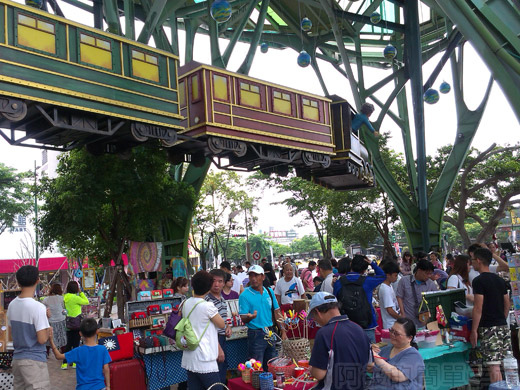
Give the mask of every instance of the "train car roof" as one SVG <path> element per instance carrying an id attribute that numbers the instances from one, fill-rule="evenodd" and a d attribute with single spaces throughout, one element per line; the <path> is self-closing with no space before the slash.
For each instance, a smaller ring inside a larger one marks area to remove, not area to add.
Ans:
<path id="1" fill-rule="evenodd" d="M 29 6 L 8 0 L 0 0 L 0 4 L 4 4 L 25 10 L 31 13 L 43 16 L 43 17 L 56 20 L 64 23 L 65 24 L 74 26 L 114 40 L 127 43 L 137 47 L 179 60 L 179 57 L 170 52 L 160 49 L 129 39 L 125 37 L 98 29 L 93 27 L 69 20 L 69 19 Z"/>
<path id="2" fill-rule="evenodd" d="M 201 69 L 205 69 L 213 71 L 248 80 L 266 85 L 272 86 L 280 89 L 299 94 L 315 98 L 327 102 L 331 102 L 332 100 L 326 97 L 303 91 L 270 82 L 234 72 L 229 71 L 224 69 L 200 63 L 195 61 L 191 61 L 191 62 L 180 67 L 179 68 L 179 79 L 197 71 Z"/>

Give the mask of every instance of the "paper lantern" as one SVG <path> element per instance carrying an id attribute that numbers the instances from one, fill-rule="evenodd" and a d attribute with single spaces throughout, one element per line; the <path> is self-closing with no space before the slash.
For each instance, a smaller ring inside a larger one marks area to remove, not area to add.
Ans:
<path id="1" fill-rule="evenodd" d="M 394 58 L 396 58 L 395 57 L 397 53 L 397 49 L 392 45 L 390 44 L 386 46 L 383 52 L 385 58 L 390 59 L 390 60 Z"/>
<path id="2" fill-rule="evenodd" d="M 309 31 L 312 29 L 312 22 L 309 18 L 305 17 L 301 20 L 301 28 L 304 32 L 308 32 Z"/>
<path id="3" fill-rule="evenodd" d="M 297 62 L 300 67 L 306 67 L 310 64 L 311 60 L 311 56 L 304 50 L 302 50 L 298 56 L 297 61 Z"/>

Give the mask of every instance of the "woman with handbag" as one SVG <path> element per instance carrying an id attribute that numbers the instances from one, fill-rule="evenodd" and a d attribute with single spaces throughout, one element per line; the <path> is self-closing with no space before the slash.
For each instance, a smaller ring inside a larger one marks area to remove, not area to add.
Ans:
<path id="1" fill-rule="evenodd" d="M 447 289 L 457 289 L 464 288 L 466 297 L 466 306 L 473 306 L 474 296 L 472 287 L 469 279 L 470 261 L 470 257 L 466 255 L 457 255 L 454 261 L 453 269 L 451 271 L 450 276 L 447 282 Z"/>
<path id="2" fill-rule="evenodd" d="M 49 323 L 53 330 L 53 335 L 54 343 L 59 350 L 67 344 L 66 329 L 64 298 L 61 284 L 57 283 L 53 283 L 50 288 L 48 296 L 44 298 L 43 303 L 50 311 Z M 50 341 L 47 345 L 47 353 L 48 355 L 51 348 Z"/>
<path id="3" fill-rule="evenodd" d="M 65 353 L 79 346 L 81 337 L 80 338 L 79 329 L 82 318 L 81 314 L 83 305 L 86 305 L 90 302 L 83 292 L 79 292 L 79 284 L 75 281 L 69 281 L 66 288 L 66 293 L 64 296 L 64 302 L 67 313 L 66 321 L 67 333 L 67 343 Z M 61 365 L 61 369 L 65 370 L 68 366 L 65 359 Z M 76 364 L 71 364 L 74 369 Z"/>

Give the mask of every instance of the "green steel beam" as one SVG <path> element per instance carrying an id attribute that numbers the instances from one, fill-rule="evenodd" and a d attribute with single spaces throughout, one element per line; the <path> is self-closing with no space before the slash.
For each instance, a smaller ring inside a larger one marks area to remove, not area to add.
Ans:
<path id="1" fill-rule="evenodd" d="M 135 40 L 135 11 L 134 4 L 133 0 L 124 0 L 124 4 L 125 26 L 125 37 L 132 40 Z"/>
<path id="2" fill-rule="evenodd" d="M 121 25 L 119 19 L 119 12 L 117 4 L 117 0 L 106 0 L 103 2 L 104 8 L 104 15 L 106 22 L 108 26 L 108 31 L 114 34 L 122 35 Z"/>
<path id="3" fill-rule="evenodd" d="M 242 16 L 242 20 L 233 33 L 233 34 L 229 41 L 225 51 L 222 57 L 223 62 L 226 67 L 230 57 L 237 43 L 241 36 L 243 31 L 257 4 L 257 0 L 251 0 L 247 8 Z"/>

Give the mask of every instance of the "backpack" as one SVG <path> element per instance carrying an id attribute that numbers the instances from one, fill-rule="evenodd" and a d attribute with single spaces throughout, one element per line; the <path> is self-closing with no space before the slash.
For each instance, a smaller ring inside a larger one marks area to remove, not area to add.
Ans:
<path id="1" fill-rule="evenodd" d="M 190 322 L 189 318 L 191 314 L 197 305 L 201 303 L 207 301 L 201 300 L 195 304 L 186 317 L 183 316 L 181 320 L 177 324 L 175 327 L 176 335 L 175 333 L 176 346 L 181 349 L 193 351 L 197 348 L 209 325 L 211 320 L 210 319 L 199 339 L 197 337 Z"/>
<path id="2" fill-rule="evenodd" d="M 363 286 L 366 276 L 360 276 L 357 281 L 352 282 L 347 279 L 347 275 L 340 278 L 341 287 L 342 286 L 338 294 L 338 299 L 341 304 L 341 308 L 340 310 L 342 314 L 346 314 L 350 320 L 356 323 L 366 330 L 372 322 L 373 318 L 370 304 L 368 302 Z"/>

